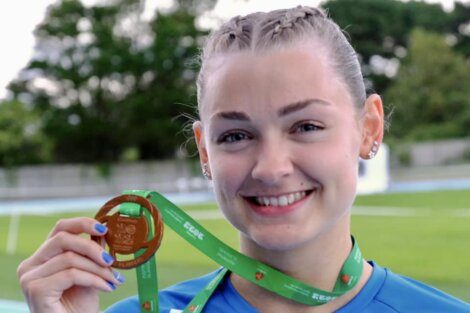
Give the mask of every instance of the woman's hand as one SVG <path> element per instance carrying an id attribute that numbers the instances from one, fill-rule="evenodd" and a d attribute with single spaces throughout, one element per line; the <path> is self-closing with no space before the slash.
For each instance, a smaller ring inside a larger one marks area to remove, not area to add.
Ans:
<path id="1" fill-rule="evenodd" d="M 32 256 L 22 262 L 19 266 L 17 272 L 23 292 L 32 313 L 93 312 L 99 312 L 99 303 L 98 290 L 110 292 L 123 282 L 123 277 L 111 270 L 110 266 L 114 259 L 97 243 L 87 238 L 81 238 L 79 234 L 86 234 L 98 236 L 103 236 L 107 231 L 106 227 L 91 218 L 80 217 L 80 218 L 65 219 L 58 221 L 48 238 Z"/>

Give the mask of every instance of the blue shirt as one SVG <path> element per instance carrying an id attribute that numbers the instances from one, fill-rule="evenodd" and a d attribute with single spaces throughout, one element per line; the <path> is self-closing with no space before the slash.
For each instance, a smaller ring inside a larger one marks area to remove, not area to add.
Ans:
<path id="1" fill-rule="evenodd" d="M 404 276 L 396 274 L 386 268 L 381 267 L 373 261 L 368 261 L 373 267 L 372 275 L 359 293 L 348 303 L 335 313 L 409 313 L 413 312 L 440 313 L 470 313 L 470 304 L 464 302 L 441 291 L 420 282 Z M 159 292 L 160 313 L 177 313 L 182 311 L 195 295 L 213 279 L 219 270 L 207 275 L 177 284 Z M 227 277 L 216 290 L 204 308 L 204 313 L 259 313 L 259 311 L 246 302 L 235 289 Z M 106 313 L 123 313 L 140 312 L 138 300 L 135 296 L 123 300 L 115 304 L 106 311 Z"/>

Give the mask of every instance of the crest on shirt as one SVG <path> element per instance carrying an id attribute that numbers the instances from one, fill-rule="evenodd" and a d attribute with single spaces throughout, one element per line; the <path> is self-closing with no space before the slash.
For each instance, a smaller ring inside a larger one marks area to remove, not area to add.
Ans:
<path id="1" fill-rule="evenodd" d="M 258 281 L 263 279 L 264 278 L 264 274 L 260 272 L 256 272 L 255 275 L 255 279 Z"/>

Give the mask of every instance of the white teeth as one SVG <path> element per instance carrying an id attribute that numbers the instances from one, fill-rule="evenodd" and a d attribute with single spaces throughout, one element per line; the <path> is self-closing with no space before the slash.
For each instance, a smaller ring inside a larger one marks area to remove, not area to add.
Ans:
<path id="1" fill-rule="evenodd" d="M 293 203 L 305 197 L 307 192 L 303 191 L 301 192 L 297 192 L 286 195 L 284 195 L 277 197 L 257 197 L 255 198 L 258 203 L 258 204 L 266 206 L 285 206 Z"/>
<path id="2" fill-rule="evenodd" d="M 282 196 L 278 198 L 278 202 L 279 206 L 286 206 L 288 204 L 288 200 L 286 196 Z"/>
<path id="3" fill-rule="evenodd" d="M 263 205 L 268 206 L 270 202 L 269 198 L 267 197 L 262 197 L 263 201 L 257 201 L 260 203 L 265 204 Z M 257 199 L 259 199 L 258 197 Z"/>
<path id="4" fill-rule="evenodd" d="M 294 202 L 295 201 L 295 197 L 294 194 L 289 194 L 288 197 L 288 203 L 290 204 Z"/>
<path id="5" fill-rule="evenodd" d="M 278 206 L 278 198 L 274 197 L 270 197 L 269 200 L 270 200 L 270 204 L 273 206 Z"/>
<path id="6" fill-rule="evenodd" d="M 296 192 L 298 193 L 294 193 L 294 201 L 298 201 L 300 198 L 300 193 Z"/>

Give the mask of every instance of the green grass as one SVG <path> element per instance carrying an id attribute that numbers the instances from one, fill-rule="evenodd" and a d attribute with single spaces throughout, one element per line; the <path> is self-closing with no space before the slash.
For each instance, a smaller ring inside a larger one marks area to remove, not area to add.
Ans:
<path id="1" fill-rule="evenodd" d="M 452 190 L 448 191 L 421 192 L 415 193 L 400 193 L 380 194 L 364 196 L 359 196 L 356 198 L 355 205 L 397 207 L 403 207 L 424 208 L 444 210 L 451 209 L 470 209 L 470 190 Z"/>
<path id="2" fill-rule="evenodd" d="M 427 193 L 373 195 L 358 197 L 355 204 L 361 206 L 400 207 L 426 209 L 419 216 L 405 217 L 375 216 L 352 216 L 352 230 L 366 259 L 372 259 L 382 266 L 390 268 L 393 272 L 405 275 L 432 285 L 466 301 L 470 301 L 470 217 L 459 217 L 454 214 L 458 209 L 470 209 L 470 191 L 447 191 Z M 78 214 L 43 216 L 21 216 L 19 241 L 16 254 L 10 257 L 5 254 L 7 231 L 10 217 L 0 216 L 0 263 L 2 267 L 0 274 L 0 298 L 22 300 L 22 295 L 16 279 L 16 268 L 21 261 L 33 253 L 43 241 L 58 218 L 74 216 Z M 167 227 L 162 246 L 158 253 L 158 269 L 160 286 L 163 287 L 188 278 L 197 276 L 217 268 L 216 264 L 189 245 Z M 200 223 L 229 245 L 237 247 L 238 236 L 235 230 L 225 220 L 207 220 Z M 101 304 L 102 308 L 120 299 L 135 294 L 137 290 L 134 271 L 125 271 L 127 282 L 113 293 L 103 294 Z M 214 203 L 194 206 L 185 206 L 185 210 L 217 209 Z M 91 216 L 92 212 L 84 214 Z"/>

